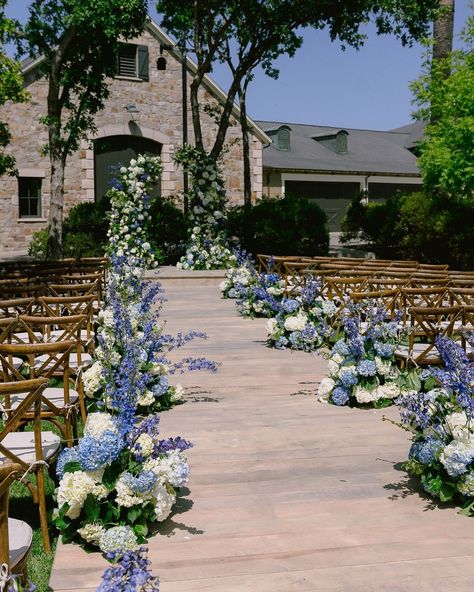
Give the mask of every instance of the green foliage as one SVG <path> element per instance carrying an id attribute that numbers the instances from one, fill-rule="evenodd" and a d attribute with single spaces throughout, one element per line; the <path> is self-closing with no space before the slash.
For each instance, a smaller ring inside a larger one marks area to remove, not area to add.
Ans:
<path id="1" fill-rule="evenodd" d="M 378 256 L 384 258 L 397 258 L 416 259 L 421 262 L 448 263 L 452 268 L 465 269 L 474 269 L 474 263 L 474 204 L 474 200 L 447 200 L 437 196 L 429 196 L 423 193 L 413 193 L 406 195 L 399 194 L 383 203 L 370 203 L 365 206 L 359 203 L 356 197 L 350 205 L 343 223 L 343 241 L 350 240 L 357 236 L 368 243 Z"/>
<path id="2" fill-rule="evenodd" d="M 431 122 L 426 127 L 425 136 L 419 147 L 419 163 L 427 191 L 439 193 L 450 198 L 473 198 L 474 184 L 474 17 L 470 17 L 464 30 L 463 37 L 465 47 L 461 50 L 453 52 L 448 58 L 431 63 L 428 58 L 425 62 L 424 73 L 420 79 L 411 84 L 419 110 L 415 115 L 420 119 Z"/>
<path id="3" fill-rule="evenodd" d="M 15 39 L 17 34 L 16 28 L 17 24 L 12 20 L 5 17 L 4 10 L 8 0 L 0 0 L 0 106 L 9 101 L 17 103 L 26 101 L 28 95 L 23 88 L 23 79 L 21 73 L 21 67 L 19 62 L 8 57 L 5 53 L 3 49 L 4 44 Z M 10 155 L 0 152 L 0 176 L 6 174 L 13 175 L 16 173 L 15 164 L 15 159 Z M 3 148 L 9 144 L 11 137 L 7 124 L 0 120 L 0 147 Z"/>
<path id="4" fill-rule="evenodd" d="M 253 253 L 262 253 L 276 255 L 322 255 L 327 254 L 328 250 L 329 237 L 326 225 L 326 215 L 317 204 L 304 198 L 287 196 L 282 199 L 261 201 L 254 206 L 248 207 L 242 206 L 231 209 L 229 213 L 229 234 L 237 237 L 242 247 Z"/>

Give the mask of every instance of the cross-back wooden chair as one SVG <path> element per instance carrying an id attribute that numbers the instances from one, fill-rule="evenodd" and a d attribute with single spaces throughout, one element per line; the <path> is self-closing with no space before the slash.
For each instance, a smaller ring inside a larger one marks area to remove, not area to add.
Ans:
<path id="1" fill-rule="evenodd" d="M 26 372 L 30 378 L 44 377 L 49 381 L 42 395 L 41 414 L 42 419 L 50 422 L 59 429 L 63 439 L 70 447 L 78 437 L 77 415 L 80 411 L 85 421 L 86 413 L 83 389 L 74 389 L 74 374 L 69 365 L 69 358 L 75 346 L 75 342 L 70 340 L 51 343 L 0 344 L 0 362 L 3 381 L 23 380 Z M 13 412 L 21 402 L 21 396 L 6 398 L 3 412 L 7 416 Z M 23 358 L 26 362 L 25 366 L 19 369 L 12 365 L 10 360 L 12 356 Z M 31 422 L 34 418 L 31 414 L 24 417 L 25 423 Z M 52 379 L 59 379 L 60 385 L 52 386 Z"/>
<path id="2" fill-rule="evenodd" d="M 21 575 L 22 583 L 26 585 L 28 578 L 27 562 L 32 544 L 33 532 L 30 526 L 22 520 L 9 518 L 9 488 L 11 484 L 22 476 L 23 469 L 18 463 L 6 462 L 0 465 L 0 565 L 7 565 L 9 574 L 17 575 Z"/>
<path id="3" fill-rule="evenodd" d="M 413 260 L 391 260 L 390 267 L 393 268 L 408 268 L 415 269 L 419 267 L 419 263 L 417 261 Z"/>
<path id="4" fill-rule="evenodd" d="M 368 278 L 364 274 L 363 276 L 343 277 L 335 277 L 327 278 L 327 297 L 331 300 L 335 300 L 341 303 L 344 302 L 351 292 L 355 291 L 359 292 L 364 291 Z"/>
<path id="5" fill-rule="evenodd" d="M 450 286 L 448 290 L 449 301 L 451 305 L 468 306 L 474 305 L 474 287 L 471 288 L 457 287 Z"/>
<path id="6" fill-rule="evenodd" d="M 0 299 L 5 300 L 20 298 L 29 298 L 31 297 L 36 298 L 41 295 L 45 294 L 47 289 L 44 283 L 38 284 L 19 284 L 12 286 L 2 286 L 0 289 Z"/>
<path id="7" fill-rule="evenodd" d="M 47 379 L 39 378 L 31 380 L 23 380 L 0 383 L 0 401 L 4 400 L 6 396 L 22 395 L 22 399 L 17 408 L 5 418 L 0 434 L 0 463 L 12 462 L 19 466 L 22 477 L 21 479 L 31 492 L 34 502 L 38 505 L 40 522 L 45 550 L 51 553 L 51 547 L 47 521 L 44 482 L 44 468 L 54 460 L 60 449 L 60 438 L 55 433 L 41 430 L 41 408 L 42 394 L 47 383 Z M 33 416 L 33 431 L 18 431 L 24 424 L 24 415 L 30 412 Z M 36 475 L 36 483 L 30 479 L 30 475 Z"/>
<path id="8" fill-rule="evenodd" d="M 381 278 L 400 279 L 407 281 L 412 277 L 413 273 L 413 269 L 408 267 L 403 269 L 389 267 L 382 271 L 378 271 L 374 272 L 373 277 L 377 278 Z"/>
<path id="9" fill-rule="evenodd" d="M 317 273 L 317 263 L 297 262 L 285 262 L 284 265 L 285 293 L 290 294 L 297 294 L 306 286 L 308 279 L 312 279 L 313 273 Z"/>
<path id="10" fill-rule="evenodd" d="M 431 264 L 421 263 L 419 264 L 419 268 L 420 270 L 441 271 L 446 271 L 450 268 L 448 264 Z"/>
<path id="11" fill-rule="evenodd" d="M 25 298 L 16 298 L 4 300 L 0 300 L 0 317 L 12 317 L 23 314 L 32 314 L 34 306 L 36 302 L 36 298 L 32 297 Z"/>
<path id="12" fill-rule="evenodd" d="M 400 291 L 396 289 L 392 290 L 380 290 L 374 291 L 352 292 L 351 291 L 350 298 L 353 302 L 358 303 L 366 301 L 373 301 L 374 305 L 381 306 L 394 318 L 401 306 L 400 297 Z"/>
<path id="13" fill-rule="evenodd" d="M 455 288 L 474 288 L 474 278 L 468 277 L 450 276 L 450 285 Z"/>
<path id="14" fill-rule="evenodd" d="M 42 308 L 43 316 L 57 317 L 85 315 L 86 319 L 80 337 L 83 344 L 84 351 L 88 351 L 93 343 L 94 333 L 93 328 L 95 295 L 91 295 L 75 296 L 46 296 L 38 298 L 38 303 Z M 61 329 L 56 329 L 48 336 L 50 340 L 55 336 L 61 335 Z"/>
<path id="15" fill-rule="evenodd" d="M 436 346 L 436 337 L 440 335 L 451 338 L 462 321 L 463 309 L 459 307 L 411 307 L 408 311 L 410 318 L 408 340 L 408 344 L 399 344 L 394 354 L 402 367 L 436 365 L 440 365 L 442 361 Z"/>
<path id="16" fill-rule="evenodd" d="M 408 280 L 403 278 L 398 278 L 384 277 L 382 278 L 373 276 L 368 278 L 367 285 L 367 290 L 372 291 L 399 290 L 407 285 Z"/>

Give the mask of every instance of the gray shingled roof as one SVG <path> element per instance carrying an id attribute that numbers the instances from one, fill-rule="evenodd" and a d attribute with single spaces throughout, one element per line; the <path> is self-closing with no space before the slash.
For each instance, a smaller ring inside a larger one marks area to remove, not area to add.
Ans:
<path id="1" fill-rule="evenodd" d="M 419 175 L 416 158 L 405 146 L 410 146 L 413 129 L 406 130 L 402 128 L 394 131 L 377 131 L 309 125 L 280 122 L 257 121 L 256 123 L 265 131 L 276 130 L 282 125 L 290 127 L 290 150 L 279 150 L 273 144 L 263 149 L 263 164 L 265 168 L 308 171 L 315 172 L 327 172 L 404 175 Z M 323 136 L 336 133 L 341 130 L 347 131 L 347 154 L 338 154 L 313 138 L 316 136 Z"/>

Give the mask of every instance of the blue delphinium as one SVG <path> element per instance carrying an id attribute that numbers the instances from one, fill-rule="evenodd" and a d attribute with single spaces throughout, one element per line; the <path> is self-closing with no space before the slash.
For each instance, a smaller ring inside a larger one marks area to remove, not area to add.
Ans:
<path id="1" fill-rule="evenodd" d="M 102 581 L 96 592 L 159 592 L 159 581 L 157 577 L 152 575 L 150 571 L 151 562 L 146 558 L 146 549 L 143 547 L 135 551 L 128 551 L 121 553 L 108 553 L 107 558 L 115 563 L 105 571 L 102 577 Z"/>

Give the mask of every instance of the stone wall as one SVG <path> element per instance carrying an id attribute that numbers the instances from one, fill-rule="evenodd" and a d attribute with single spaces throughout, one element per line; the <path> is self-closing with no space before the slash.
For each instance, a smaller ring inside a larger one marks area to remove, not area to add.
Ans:
<path id="1" fill-rule="evenodd" d="M 157 70 L 156 61 L 160 54 L 160 43 L 148 29 L 134 43 L 149 46 L 149 82 L 136 79 L 115 78 L 110 81 L 111 91 L 104 110 L 96 116 L 97 134 L 88 141 L 83 142 L 79 150 L 68 159 L 65 181 L 64 214 L 78 202 L 94 200 L 94 162 L 93 139 L 115 135 L 137 135 L 157 141 L 162 145 L 161 154 L 163 162 L 162 195 L 168 196 L 178 194 L 183 188 L 182 172 L 173 162 L 173 150 L 182 144 L 181 64 L 165 50 L 164 55 L 167 61 L 166 70 Z M 20 177 L 43 177 L 42 192 L 42 217 L 35 219 L 19 217 L 18 182 L 16 178 L 6 177 L 2 178 L 0 189 L 0 251 L 26 250 L 32 234 L 46 225 L 48 217 L 49 191 L 49 158 L 40 155 L 42 148 L 47 142 L 47 129 L 38 121 L 46 112 L 47 84 L 45 80 L 27 79 L 27 88 L 31 95 L 29 103 L 16 105 L 8 104 L 2 108 L 0 119 L 8 123 L 13 138 L 8 151 L 15 156 Z M 224 160 L 224 171 L 230 204 L 243 203 L 243 166 L 241 142 L 232 145 Z M 262 192 L 262 144 L 259 138 L 252 136 L 251 147 L 254 198 L 260 197 Z M 203 118 L 203 135 L 207 145 L 211 144 L 215 131 L 215 123 L 204 113 Z M 241 135 L 239 123 L 235 119 L 227 135 L 227 142 L 231 142 Z M 208 90 L 202 89 L 203 102 L 216 103 L 215 99 Z M 124 107 L 134 102 L 139 113 L 129 113 Z M 191 113 L 188 108 L 189 140 L 192 141 Z"/>

